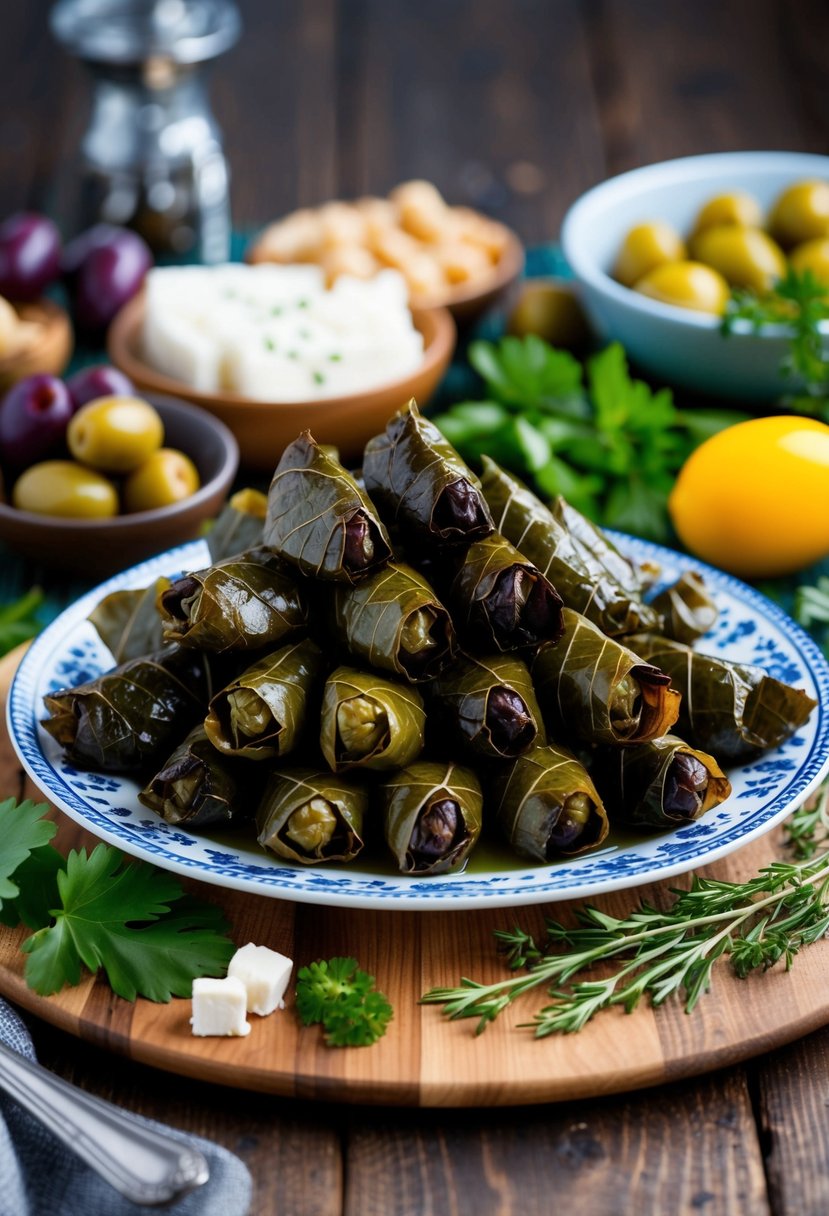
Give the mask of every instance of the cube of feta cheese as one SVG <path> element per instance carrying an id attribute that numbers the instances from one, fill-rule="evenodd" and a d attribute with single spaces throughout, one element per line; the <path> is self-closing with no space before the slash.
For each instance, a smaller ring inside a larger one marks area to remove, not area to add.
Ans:
<path id="1" fill-rule="evenodd" d="M 237 978 L 244 986 L 247 992 L 247 1011 L 264 1016 L 270 1014 L 277 1008 L 284 1008 L 283 998 L 293 966 L 292 960 L 266 947 L 248 943 L 237 951 L 230 962 L 227 975 Z"/>
<path id="2" fill-rule="evenodd" d="M 204 977 L 194 979 L 192 993 L 192 1012 L 191 1023 L 193 1036 L 246 1036 L 252 1030 L 246 1019 L 247 996 L 245 986 L 239 978 L 229 977 L 222 979 Z"/>

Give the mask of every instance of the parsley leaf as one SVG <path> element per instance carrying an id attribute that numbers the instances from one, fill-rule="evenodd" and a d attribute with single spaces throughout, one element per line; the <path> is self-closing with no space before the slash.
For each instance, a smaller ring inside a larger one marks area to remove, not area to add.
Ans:
<path id="1" fill-rule="evenodd" d="M 614 342 L 588 360 L 585 371 L 569 353 L 556 350 L 536 335 L 520 339 L 508 336 L 497 343 L 478 341 L 471 345 L 468 358 L 485 381 L 486 401 L 457 403 L 433 420 L 465 459 L 475 464 L 485 452 L 532 484 L 543 498 L 561 494 L 591 519 L 662 542 L 671 539 L 666 501 L 680 466 L 704 438 L 746 417 L 733 411 L 678 411 L 669 389 L 655 390 L 630 375 L 624 348 Z"/>
<path id="2" fill-rule="evenodd" d="M 2 827 L 2 849 L 0 853 L 0 909 L 4 902 L 16 899 L 20 893 L 20 887 L 12 880 L 16 871 L 32 852 L 50 841 L 57 831 L 56 824 L 43 818 L 48 809 L 45 803 L 36 804 L 29 800 L 17 805 L 15 799 L 11 798 L 0 803 L 0 823 Z"/>
<path id="3" fill-rule="evenodd" d="M 65 870 L 56 875 L 60 904 L 53 911 L 54 923 L 35 932 L 20 947 L 28 956 L 25 972 L 26 983 L 43 996 L 80 981 L 82 963 L 94 974 L 103 967 L 113 991 L 131 1002 L 139 995 L 164 1003 L 174 995 L 189 996 L 193 978 L 207 974 L 223 974 L 235 947 L 223 934 L 226 925 L 218 907 L 183 898 L 184 892 L 175 877 L 140 863 L 127 863 L 121 851 L 101 843 L 88 857 L 85 849 L 69 853 Z"/>
<path id="4" fill-rule="evenodd" d="M 811 271 L 798 272 L 790 268 L 786 274 L 775 286 L 774 290 L 760 295 L 744 289 L 733 289 L 722 322 L 722 333 L 727 336 L 737 331 L 742 321 L 755 333 L 770 325 L 785 325 L 789 332 L 789 346 L 780 368 L 782 374 L 805 383 L 805 395 L 799 395 L 789 403 L 803 413 L 818 413 L 829 421 L 829 359 L 826 355 L 821 323 L 829 320 L 829 301 L 826 295 L 826 286 L 817 279 Z"/>
<path id="5" fill-rule="evenodd" d="M 356 959 L 337 957 L 326 961 L 318 960 L 299 970 L 296 987 L 296 1009 L 304 1025 L 322 1023 L 325 1031 L 325 1041 L 330 1046 L 369 1046 L 382 1036 L 394 1013 L 386 997 L 375 989 L 373 976 L 360 969 Z"/>

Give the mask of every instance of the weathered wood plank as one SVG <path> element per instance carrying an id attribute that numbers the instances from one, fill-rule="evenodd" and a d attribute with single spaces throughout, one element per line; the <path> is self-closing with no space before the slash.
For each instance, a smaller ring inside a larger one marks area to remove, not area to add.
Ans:
<path id="1" fill-rule="evenodd" d="M 825 5 L 810 5 L 800 21 L 793 20 L 790 7 L 775 0 L 735 0 L 728 4 L 705 0 L 690 4 L 666 4 L 659 0 L 587 0 L 584 8 L 607 154 L 608 169 L 612 174 L 638 165 L 677 156 L 742 148 L 770 148 L 824 151 L 826 144 L 826 114 L 821 122 L 805 98 L 800 82 L 804 53 L 791 34 L 794 26 L 814 49 L 821 46 L 829 32 L 829 12 Z"/>
<path id="2" fill-rule="evenodd" d="M 823 1216 L 829 1209 L 829 1121 L 826 1114 L 829 1101 L 829 1030 L 822 1030 L 770 1056 L 755 1066 L 761 1141 L 765 1152 L 770 1202 L 775 1216 Z"/>
<path id="3" fill-rule="evenodd" d="M 731 1216 L 738 1212 L 761 1216 L 768 1211 L 761 1155 L 744 1075 L 737 1070 L 694 1085 L 684 1084 L 628 1099 L 576 1103 L 560 1110 L 519 1108 L 495 1118 L 474 1113 L 386 1118 L 375 1114 L 351 1122 L 344 1145 L 348 1163 L 344 1216 L 549 1216 L 550 1211 L 647 1216 L 682 1216 L 701 1211 L 710 1216 Z"/>

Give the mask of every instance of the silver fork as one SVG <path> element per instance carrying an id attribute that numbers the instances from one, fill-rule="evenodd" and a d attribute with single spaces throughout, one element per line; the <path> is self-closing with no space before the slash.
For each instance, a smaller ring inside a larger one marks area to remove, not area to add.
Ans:
<path id="1" fill-rule="evenodd" d="M 160 1206 L 208 1181 L 209 1163 L 195 1145 L 177 1140 L 148 1126 L 130 1113 L 86 1093 L 0 1043 L 0 1086 L 121 1194 L 139 1206 Z"/>

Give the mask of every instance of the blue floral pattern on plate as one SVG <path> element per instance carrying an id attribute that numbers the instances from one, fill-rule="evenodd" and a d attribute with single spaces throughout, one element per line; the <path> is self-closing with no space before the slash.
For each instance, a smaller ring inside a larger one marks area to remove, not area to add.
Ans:
<path id="1" fill-rule="evenodd" d="M 721 606 L 720 619 L 700 649 L 765 666 L 776 676 L 803 687 L 820 702 L 806 726 L 784 746 L 728 773 L 733 783 L 733 797 L 692 825 L 548 866 L 504 869 L 422 879 L 380 875 L 358 868 L 293 868 L 264 853 L 254 842 L 237 845 L 173 829 L 137 802 L 138 787 L 129 779 L 79 771 L 65 761 L 58 745 L 39 727 L 44 694 L 60 686 L 71 686 L 107 669 L 113 660 L 85 618 L 103 595 L 119 589 L 147 586 L 158 577 L 208 565 L 209 554 L 203 541 L 181 546 L 116 576 L 72 605 L 36 639 L 22 662 L 8 699 L 9 732 L 22 762 L 34 781 L 59 807 L 98 836 L 132 854 L 173 871 L 222 886 L 296 901 L 357 907 L 468 909 L 574 899 L 670 877 L 710 862 L 770 829 L 804 800 L 829 769 L 829 667 L 815 643 L 774 604 L 738 580 L 657 545 L 618 535 L 616 540 L 632 558 L 661 564 L 661 583 L 670 582 L 686 569 L 701 569 Z"/>

